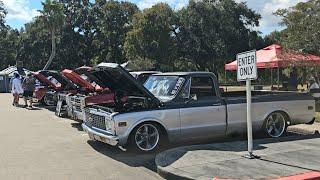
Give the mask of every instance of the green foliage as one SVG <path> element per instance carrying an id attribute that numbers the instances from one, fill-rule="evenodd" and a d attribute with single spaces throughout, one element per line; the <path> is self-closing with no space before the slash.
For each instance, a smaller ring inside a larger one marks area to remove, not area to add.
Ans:
<path id="1" fill-rule="evenodd" d="M 295 6 L 291 8 L 278 10 L 275 14 L 282 17 L 282 24 L 286 26 L 286 29 L 281 32 L 282 36 L 281 40 L 282 44 L 287 48 L 307 53 L 315 54 L 320 56 L 320 0 L 310 0 L 308 1 L 299 3 Z"/>
<path id="2" fill-rule="evenodd" d="M 4 9 L 4 5 L 2 1 L 0 0 L 0 30 L 4 29 L 6 27 L 5 24 L 5 17 L 7 13 L 8 12 Z"/>
<path id="3" fill-rule="evenodd" d="M 127 32 L 132 29 L 132 23 L 133 15 L 139 11 L 136 5 L 128 2 L 109 1 L 97 0 L 95 5 L 93 9 L 95 21 L 95 33 L 94 44 L 97 49 L 97 53 L 96 56 L 98 56 L 99 62 L 105 61 L 110 62 L 122 63 L 126 61 L 126 57 L 124 53 L 124 44 Z"/>
<path id="4" fill-rule="evenodd" d="M 25 29 L 19 31 L 8 28 L 0 33 L 0 59 L 5 61 L 0 64 L 1 68 L 14 64 L 15 60 L 23 61 L 26 67 L 33 70 L 39 70 L 47 64 L 47 60 L 55 57 L 49 69 L 75 68 L 84 65 L 95 65 L 103 61 L 121 63 L 129 61 L 134 70 L 158 69 L 164 71 L 191 71 L 196 70 L 217 71 L 222 75 L 227 60 L 233 60 L 236 53 L 254 48 L 258 49 L 264 46 L 264 41 L 254 29 L 259 23 L 260 15 L 248 8 L 245 3 L 237 3 L 233 0 L 190 1 L 188 6 L 178 11 L 174 11 L 170 6 L 164 3 L 157 4 L 150 8 L 140 11 L 135 4 L 127 2 L 110 0 L 97 0 L 93 1 L 85 0 L 46 0 L 43 4 L 44 8 L 41 12 L 41 16 L 36 18 L 31 22 L 25 25 Z M 0 13 L 3 8 L 0 4 Z"/>
<path id="5" fill-rule="evenodd" d="M 63 25 L 64 21 L 64 19 L 63 4 L 55 0 L 47 0 L 44 2 L 42 2 L 43 8 L 42 12 L 41 10 L 40 12 L 41 14 L 37 19 L 39 22 L 44 24 L 44 28 L 45 26 L 49 31 L 51 35 L 51 54 L 49 58 L 49 59 L 43 69 L 45 70 L 49 68 L 56 54 L 56 34 L 59 32 Z"/>
<path id="6" fill-rule="evenodd" d="M 198 70 L 210 70 L 216 72 L 217 69 L 225 64 L 227 59 L 231 60 L 234 59 L 235 54 L 255 47 L 259 38 L 256 31 L 251 30 L 259 24 L 260 15 L 249 9 L 247 7 L 245 3 L 237 3 L 232 0 L 216 1 L 190 1 L 189 5 L 177 13 L 180 15 L 179 30 L 177 37 L 179 44 L 180 56 L 193 62 L 196 66 Z"/>
<path id="7" fill-rule="evenodd" d="M 133 29 L 128 33 L 125 44 L 125 49 L 127 56 L 130 60 L 141 59 L 155 61 L 157 69 L 170 69 L 170 65 L 172 68 L 173 63 L 170 59 L 170 48 L 172 47 L 173 41 L 172 34 L 175 28 L 174 29 L 175 21 L 174 23 L 175 16 L 174 12 L 169 5 L 162 3 L 155 5 L 148 9 L 146 9 L 142 12 L 135 15 L 133 21 Z M 169 65 L 166 68 L 165 65 Z"/>
<path id="8" fill-rule="evenodd" d="M 39 10 L 39 11 L 41 14 L 41 16 L 37 19 L 42 22 L 43 22 L 46 27 L 49 31 L 50 33 L 54 33 L 61 29 L 64 22 L 64 18 L 65 16 L 63 11 L 64 9 L 63 4 L 55 0 L 46 0 L 43 2 L 41 2 L 43 7 L 43 10 Z"/>
<path id="9" fill-rule="evenodd" d="M 19 46 L 19 32 L 16 30 L 7 29 L 3 29 L 1 30 L 0 31 L 0 69 L 4 69 L 5 68 L 9 65 L 15 65 L 16 61 L 15 61 L 17 54 L 17 50 Z"/>

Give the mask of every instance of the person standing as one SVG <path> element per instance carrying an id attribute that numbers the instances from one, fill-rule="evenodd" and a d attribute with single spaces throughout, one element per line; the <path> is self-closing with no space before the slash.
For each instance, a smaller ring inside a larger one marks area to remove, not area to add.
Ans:
<path id="1" fill-rule="evenodd" d="M 309 90 L 318 89 L 320 88 L 319 85 L 314 77 L 311 77 L 309 81 L 310 86 L 309 89 Z"/>
<path id="2" fill-rule="evenodd" d="M 24 97 L 25 104 L 24 106 L 25 108 L 28 107 L 27 101 L 29 100 L 29 107 L 32 108 L 33 104 L 33 94 L 35 87 L 36 83 L 34 78 L 32 74 L 30 72 L 25 79 L 24 79 L 22 84 L 24 91 L 23 95 Z"/>
<path id="3" fill-rule="evenodd" d="M 20 75 L 16 73 L 15 72 L 14 77 L 12 81 L 12 92 L 14 99 L 13 97 L 13 101 L 12 105 L 15 106 L 19 105 L 19 95 L 22 94 L 23 94 L 23 90 L 20 78 Z"/>
<path id="4" fill-rule="evenodd" d="M 288 85 L 289 85 L 288 87 L 289 91 L 297 91 L 298 84 L 298 80 L 297 76 L 296 71 L 292 72 L 290 74 Z"/>

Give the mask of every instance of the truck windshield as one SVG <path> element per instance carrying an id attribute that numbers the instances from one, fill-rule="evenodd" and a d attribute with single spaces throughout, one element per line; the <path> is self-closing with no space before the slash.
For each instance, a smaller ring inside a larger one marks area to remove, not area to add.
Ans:
<path id="1" fill-rule="evenodd" d="M 150 76 L 146 82 L 144 83 L 144 87 L 149 90 L 152 94 L 163 102 L 172 100 L 176 95 L 183 84 L 185 80 L 185 78 L 176 76 Z"/>

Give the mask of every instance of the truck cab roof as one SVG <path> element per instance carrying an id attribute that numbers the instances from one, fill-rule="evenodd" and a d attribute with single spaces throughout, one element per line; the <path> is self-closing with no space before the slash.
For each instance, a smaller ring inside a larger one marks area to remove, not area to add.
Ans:
<path id="1" fill-rule="evenodd" d="M 216 77 L 217 76 L 213 73 L 211 72 L 200 71 L 196 71 L 198 72 L 169 72 L 157 74 L 152 75 L 155 76 L 197 76 L 202 75 L 200 76 L 204 75 L 208 76 L 208 75 Z"/>

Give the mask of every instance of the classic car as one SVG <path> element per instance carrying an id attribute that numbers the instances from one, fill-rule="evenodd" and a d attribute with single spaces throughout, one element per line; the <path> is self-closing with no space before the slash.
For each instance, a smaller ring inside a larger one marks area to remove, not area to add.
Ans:
<path id="1" fill-rule="evenodd" d="M 72 101 L 75 95 L 76 97 L 76 94 L 84 96 L 89 95 L 92 93 L 102 91 L 102 89 L 96 82 L 95 83 L 93 78 L 88 71 L 92 68 L 90 67 L 84 66 L 73 70 L 65 69 L 61 72 L 62 75 L 68 79 L 78 87 L 77 90 L 72 93 L 68 93 L 62 92 L 58 94 L 58 101 L 56 109 L 56 115 L 59 116 L 63 116 L 74 117 L 74 112 L 76 107 L 77 108 L 78 107 L 77 102 L 73 101 Z"/>
<path id="2" fill-rule="evenodd" d="M 246 132 L 246 101 L 245 92 L 236 92 L 220 93 L 219 86 L 216 77 L 213 73 L 205 72 L 187 72 L 165 73 L 150 76 L 143 86 L 136 81 L 126 70 L 116 64 L 102 63 L 96 67 L 93 73 L 99 80 L 106 84 L 115 95 L 115 104 L 103 104 L 88 106 L 85 110 L 85 120 L 82 126 L 84 131 L 88 133 L 90 139 L 100 141 L 114 146 L 131 147 L 141 151 L 147 152 L 155 150 L 164 142 L 189 141 L 193 139 L 200 139 L 217 137 Z M 279 137 L 284 134 L 288 126 L 296 124 L 310 123 L 314 122 L 315 112 L 315 100 L 310 94 L 306 93 L 259 91 L 252 91 L 252 110 L 253 128 L 254 132 L 261 131 L 271 137 Z M 120 101 L 121 98 L 126 101 Z"/>
<path id="3" fill-rule="evenodd" d="M 110 85 L 107 83 L 103 83 L 99 81 L 95 74 L 89 72 L 85 74 L 88 76 L 89 80 L 90 79 L 99 85 L 100 89 L 90 94 L 83 94 L 79 93 L 75 95 L 71 96 L 69 96 L 67 102 L 68 106 L 68 110 L 73 111 L 69 113 L 73 119 L 83 121 L 85 118 L 85 112 L 84 110 L 86 106 L 91 105 L 97 104 L 114 105 L 115 103 L 115 93 L 110 91 L 108 87 Z M 161 73 L 157 71 L 137 71 L 133 72 L 129 72 L 138 83 L 143 84 L 149 76 L 159 73 Z M 104 77 L 100 77 L 101 80 Z"/>
<path id="4" fill-rule="evenodd" d="M 76 88 L 76 86 L 69 81 L 58 72 L 57 71 L 41 70 L 42 71 L 34 72 L 33 74 L 36 79 L 40 82 L 40 85 L 36 87 L 34 94 L 35 97 L 37 101 L 42 102 L 43 104 L 51 106 L 56 104 L 58 98 L 57 96 L 59 92 L 73 92 Z"/>

